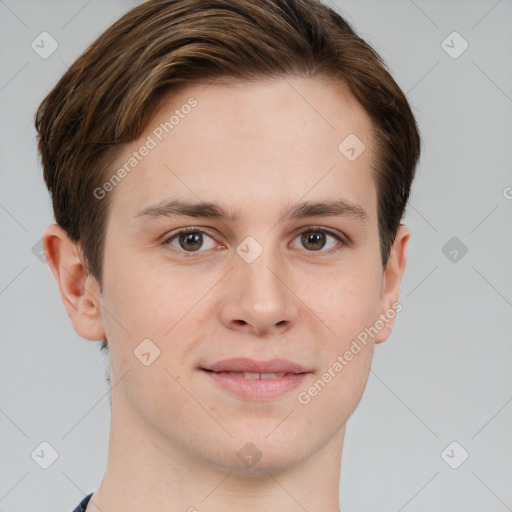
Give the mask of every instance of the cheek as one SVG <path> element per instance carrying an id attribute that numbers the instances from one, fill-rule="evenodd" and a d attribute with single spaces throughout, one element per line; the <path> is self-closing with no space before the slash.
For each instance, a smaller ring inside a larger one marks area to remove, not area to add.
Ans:
<path id="1" fill-rule="evenodd" d="M 331 358 L 327 360 L 322 372 L 320 372 L 310 386 L 303 389 L 296 399 L 312 423 L 318 423 L 320 417 L 324 430 L 336 431 L 348 420 L 360 401 L 367 383 L 373 354 L 373 343 L 365 345 L 361 344 L 356 350 L 344 350 L 348 347 L 336 351 Z M 350 361 L 346 356 L 350 353 Z"/>
<path id="2" fill-rule="evenodd" d="M 309 409 L 311 419 L 322 417 L 327 428 L 336 429 L 347 420 L 361 399 L 367 382 L 373 356 L 374 342 L 368 330 L 378 315 L 380 301 L 378 291 L 379 275 L 376 271 L 373 275 L 359 275 L 354 273 L 349 277 L 338 276 L 338 280 L 331 279 L 328 287 L 324 288 L 324 292 L 309 296 L 309 306 L 323 322 L 325 336 L 317 336 L 318 349 L 322 354 L 322 366 L 314 382 L 306 388 L 302 389 L 297 402 Z"/>
<path id="3" fill-rule="evenodd" d="M 179 363 L 186 354 L 186 346 L 181 342 L 192 338 L 195 326 L 187 322 L 187 313 L 197 301 L 198 294 L 188 290 L 182 277 L 176 275 L 170 280 L 170 273 L 126 260 L 112 266 L 105 288 L 109 292 L 104 295 L 105 320 L 108 327 L 107 336 L 111 341 L 111 360 L 116 378 L 119 382 L 117 401 L 139 411 L 149 423 L 155 422 L 154 427 L 177 420 L 186 413 L 186 408 L 176 408 L 172 404 L 181 403 L 187 397 L 181 384 L 189 376 Z"/>
<path id="4" fill-rule="evenodd" d="M 307 393 L 315 396 L 316 406 L 320 412 L 323 408 L 330 408 L 334 414 L 338 413 L 342 417 L 348 417 L 358 404 L 366 385 L 373 355 L 374 343 L 368 328 L 373 325 L 380 309 L 380 288 L 381 280 L 380 267 L 369 265 L 362 269 L 340 278 L 337 285 L 331 285 L 328 293 L 324 294 L 322 300 L 323 305 L 329 313 L 325 318 L 336 335 L 325 347 L 326 351 L 323 369 L 315 386 Z"/>
<path id="5" fill-rule="evenodd" d="M 319 286 L 305 288 L 304 302 L 323 322 L 326 327 L 326 331 L 335 343 L 343 345 L 354 337 L 360 332 L 373 323 L 380 309 L 380 273 L 370 268 L 360 270 L 352 268 L 348 270 L 335 273 L 317 282 Z"/>
<path id="6" fill-rule="evenodd" d="M 128 336 L 135 343 L 147 338 L 159 340 L 184 318 L 187 312 L 200 296 L 194 286 L 188 286 L 182 272 L 171 272 L 165 269 L 151 268 L 146 261 L 133 260 L 120 262 L 118 258 L 119 264 L 111 266 L 108 282 L 105 287 L 106 293 L 103 301 L 107 315 L 106 319 L 112 329 L 125 338 Z"/>

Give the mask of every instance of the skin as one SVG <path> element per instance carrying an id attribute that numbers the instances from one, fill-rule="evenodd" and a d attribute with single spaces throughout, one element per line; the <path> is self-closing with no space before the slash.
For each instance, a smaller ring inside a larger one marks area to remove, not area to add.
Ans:
<path id="1" fill-rule="evenodd" d="M 102 291 L 94 278 L 86 274 L 80 250 L 57 225 L 49 225 L 44 234 L 44 249 L 75 331 L 88 341 L 108 338 L 111 350 L 112 418 L 107 470 L 86 511 L 90 512 L 191 511 L 339 511 L 340 468 L 346 423 L 361 399 L 368 377 L 375 344 L 387 340 L 393 325 L 392 318 L 308 404 L 300 404 L 297 395 L 312 386 L 366 327 L 371 326 L 397 302 L 405 265 L 409 229 L 400 225 L 385 271 L 381 265 L 377 219 L 377 193 L 371 170 L 374 154 L 369 117 L 346 89 L 327 80 L 290 77 L 247 84 L 193 83 L 167 98 L 138 140 L 123 147 L 113 171 L 144 143 L 155 128 L 193 95 L 199 103 L 112 191 L 105 242 Z M 272 400 L 254 401 L 241 399 L 218 387 L 199 367 L 233 356 L 267 360 L 275 357 L 292 360 L 314 371 L 299 387 Z M 170 198 L 215 201 L 240 212 L 240 220 L 181 217 L 136 221 L 135 216 L 141 209 Z M 366 223 L 350 216 L 281 220 L 282 214 L 298 201 L 342 198 L 357 204 L 369 215 Z M 196 227 L 205 233 L 197 251 L 190 250 L 185 236 L 166 246 L 160 242 L 181 227 Z M 337 149 L 341 141 L 353 132 L 367 147 L 355 161 L 350 161 Z M 148 337 L 160 350 L 160 356 L 147 367 L 132 352 Z M 247 263 L 235 250 L 247 236 L 253 237 L 264 250 L 252 263 Z M 316 245 L 300 235 L 313 227 L 331 230 L 349 238 L 350 243 L 339 242 L 329 234 Z M 243 465 L 236 453 L 249 441 L 263 454 L 251 468 Z"/>

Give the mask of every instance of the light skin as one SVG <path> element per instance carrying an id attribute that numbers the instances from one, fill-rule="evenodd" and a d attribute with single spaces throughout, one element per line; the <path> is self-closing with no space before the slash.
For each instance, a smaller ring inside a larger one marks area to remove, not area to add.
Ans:
<path id="1" fill-rule="evenodd" d="M 108 462 L 104 478 L 88 505 L 87 512 L 193 511 L 210 512 L 249 511 L 339 511 L 339 480 L 345 425 L 361 399 L 368 377 L 375 343 L 386 341 L 394 324 L 391 318 L 337 374 L 305 405 L 297 397 L 318 381 L 359 335 L 396 305 L 405 264 L 409 229 L 400 225 L 386 268 L 382 269 L 377 220 L 377 192 L 370 167 L 375 157 L 369 117 L 345 88 L 326 80 L 291 77 L 249 84 L 193 83 L 168 97 L 138 140 L 125 146 L 111 172 L 119 168 L 174 111 L 193 97 L 199 102 L 112 191 L 106 231 L 102 289 L 85 270 L 80 250 L 57 225 L 49 225 L 44 234 L 44 250 L 76 333 L 88 340 L 108 339 L 111 353 L 112 415 Z M 312 371 L 299 387 L 271 400 L 244 400 L 220 388 L 200 367 L 234 356 L 263 360 L 282 358 L 302 364 Z M 240 219 L 178 216 L 166 217 L 136 216 L 144 209 L 168 199 L 215 202 L 238 213 Z M 363 209 L 367 219 L 353 214 L 283 218 L 297 202 L 341 200 Z M 367 147 L 357 159 L 351 162 L 337 149 L 341 141 L 353 132 Z M 148 337 L 160 349 L 160 356 L 146 367 L 133 352 Z M 250 235 L 264 251 L 249 264 L 235 250 Z M 248 468 L 236 454 L 249 441 L 262 453 L 261 460 Z M 193 227 L 204 234 L 196 246 L 185 235 L 163 244 L 178 228 Z M 323 229 L 339 235 L 341 242 Z"/>

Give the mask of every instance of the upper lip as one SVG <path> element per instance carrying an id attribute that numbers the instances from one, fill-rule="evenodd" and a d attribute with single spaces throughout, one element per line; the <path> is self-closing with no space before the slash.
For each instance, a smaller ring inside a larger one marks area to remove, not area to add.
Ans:
<path id="1" fill-rule="evenodd" d="M 202 369 L 218 372 L 259 373 L 293 373 L 297 374 L 302 373 L 309 373 L 309 370 L 299 364 L 283 359 L 274 359 L 266 361 L 259 361 L 247 358 L 231 358 L 219 361 Z"/>

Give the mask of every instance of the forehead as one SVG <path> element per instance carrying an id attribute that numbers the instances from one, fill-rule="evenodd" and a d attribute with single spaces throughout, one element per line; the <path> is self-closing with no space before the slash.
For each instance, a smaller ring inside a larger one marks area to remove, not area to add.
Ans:
<path id="1" fill-rule="evenodd" d="M 280 212 L 284 203 L 294 204 L 300 200 L 343 199 L 362 205 L 370 218 L 376 215 L 376 192 L 372 177 L 373 142 L 370 136 L 372 125 L 368 115 L 344 86 L 326 80 L 289 77 L 250 83 L 205 82 L 189 84 L 166 97 L 138 140 L 127 145 L 116 160 L 112 170 L 123 168 L 127 171 L 112 193 L 112 207 L 133 218 L 142 209 L 170 198 L 210 201 L 230 205 L 244 216 L 245 210 L 259 211 L 260 216 L 271 212 L 278 203 Z"/>

